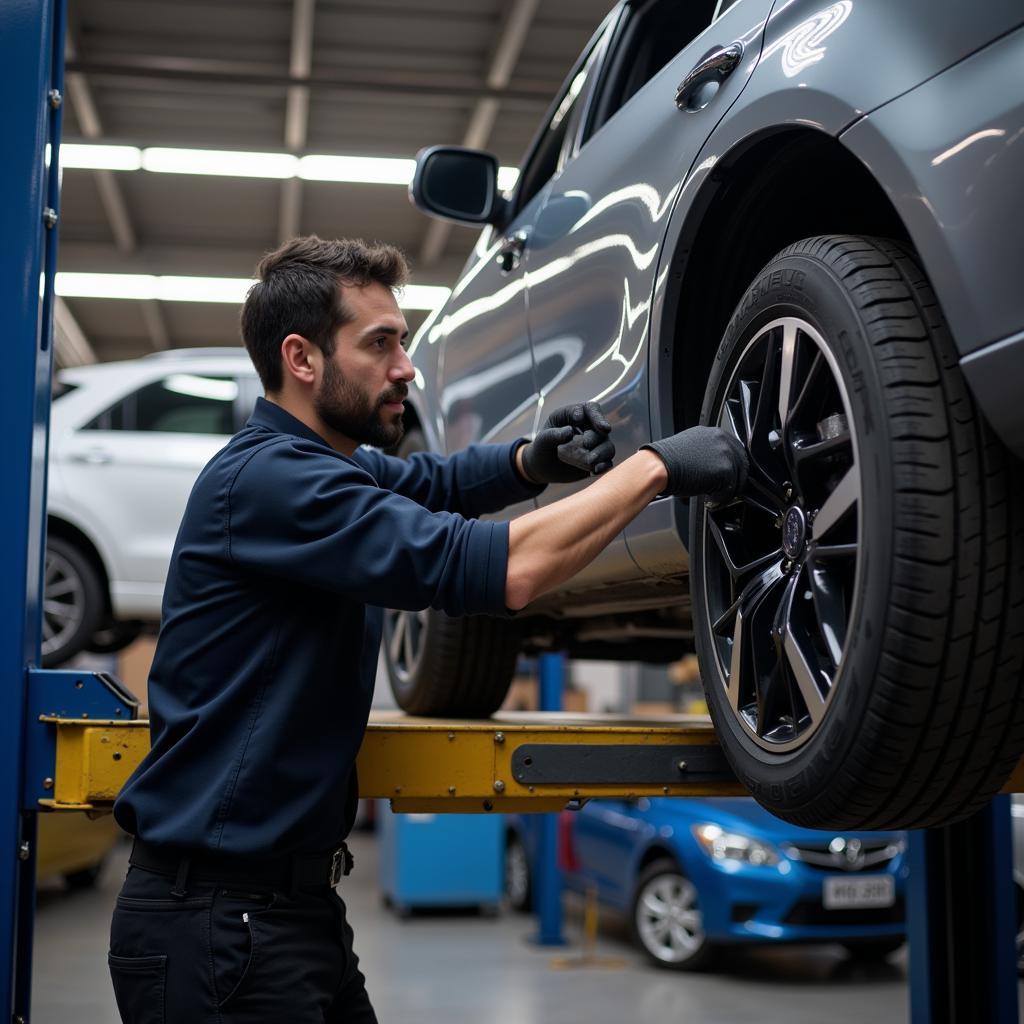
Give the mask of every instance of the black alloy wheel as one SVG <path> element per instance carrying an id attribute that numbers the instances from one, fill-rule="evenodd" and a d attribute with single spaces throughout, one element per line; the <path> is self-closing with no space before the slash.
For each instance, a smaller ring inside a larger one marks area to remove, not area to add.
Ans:
<path id="1" fill-rule="evenodd" d="M 859 562 L 861 481 L 848 397 L 833 357 L 817 328 L 800 316 L 784 316 L 762 325 L 747 343 L 736 365 L 717 422 L 744 442 L 750 456 L 749 486 L 737 502 L 706 511 L 705 583 L 718 669 L 728 680 L 726 691 L 731 710 L 759 746 L 780 753 L 798 748 L 814 736 L 832 699 L 849 628 Z"/>
<path id="2" fill-rule="evenodd" d="M 974 408 L 937 300 L 914 255 L 902 243 L 849 236 L 823 236 L 797 242 L 776 256 L 753 281 L 733 314 L 709 377 L 701 420 L 730 430 L 748 449 L 751 471 L 744 493 L 720 507 L 691 502 L 690 586 L 702 679 L 719 740 L 738 777 L 770 812 L 800 826 L 846 830 L 932 827 L 967 818 L 998 792 L 1024 750 L 1024 492 L 1021 466 L 1006 451 Z"/>

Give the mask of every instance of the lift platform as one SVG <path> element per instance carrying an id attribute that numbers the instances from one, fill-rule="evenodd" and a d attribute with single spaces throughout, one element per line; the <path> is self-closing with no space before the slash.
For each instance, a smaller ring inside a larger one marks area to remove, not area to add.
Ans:
<path id="1" fill-rule="evenodd" d="M 598 797 L 683 796 L 732 796 L 744 794 L 715 739 L 710 720 L 703 716 L 668 716 L 651 720 L 557 713 L 508 713 L 483 721 L 444 721 L 406 716 L 396 711 L 373 714 L 357 763 L 361 796 L 389 799 L 395 812 L 551 812 Z M 53 756 L 41 753 L 32 778 L 26 780 L 42 810 L 100 813 L 109 809 L 122 785 L 149 749 L 149 722 L 143 719 L 62 717 L 43 713 L 36 725 L 52 737 L 38 736 L 38 743 Z"/>

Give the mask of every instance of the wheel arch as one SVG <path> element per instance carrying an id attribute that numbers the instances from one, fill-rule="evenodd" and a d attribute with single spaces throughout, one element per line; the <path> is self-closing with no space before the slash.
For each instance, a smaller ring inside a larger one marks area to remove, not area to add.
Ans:
<path id="1" fill-rule="evenodd" d="M 800 127 L 771 130 L 741 141 L 708 169 L 696 195 L 670 227 L 666 237 L 662 295 L 657 295 L 650 351 L 652 436 L 664 436 L 697 423 L 704 396 L 704 385 L 725 327 L 746 286 L 778 251 L 801 238 L 830 233 L 877 235 L 909 241 L 907 229 L 888 197 L 867 168 L 834 137 L 820 130 Z"/>
<path id="2" fill-rule="evenodd" d="M 50 512 L 47 517 L 47 537 L 58 537 L 76 546 L 95 568 L 102 584 L 105 610 L 108 615 L 112 613 L 112 605 L 110 591 L 110 576 L 103 559 L 97 547 L 84 531 L 67 519 Z"/>

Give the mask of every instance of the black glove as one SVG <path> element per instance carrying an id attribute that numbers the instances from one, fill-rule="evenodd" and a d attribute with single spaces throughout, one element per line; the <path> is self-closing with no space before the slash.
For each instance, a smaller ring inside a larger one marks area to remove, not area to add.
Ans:
<path id="1" fill-rule="evenodd" d="M 524 447 L 522 454 L 522 466 L 528 478 L 538 484 L 559 483 L 579 481 L 592 474 L 600 474 L 611 468 L 615 453 L 614 445 L 609 438 L 611 427 L 595 401 L 559 408 L 550 414 L 544 426 L 533 440 Z"/>
<path id="2" fill-rule="evenodd" d="M 668 484 L 663 493 L 687 498 L 700 494 L 708 495 L 712 503 L 721 503 L 737 495 L 745 485 L 748 469 L 748 458 L 744 445 L 734 436 L 721 428 L 705 426 L 695 426 L 671 436 L 642 446 L 653 451 L 661 457 L 668 471 Z"/>

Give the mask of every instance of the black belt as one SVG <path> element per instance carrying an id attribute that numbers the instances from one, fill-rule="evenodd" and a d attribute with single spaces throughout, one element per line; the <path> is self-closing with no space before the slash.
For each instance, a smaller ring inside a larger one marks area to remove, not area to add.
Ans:
<path id="1" fill-rule="evenodd" d="M 290 857 L 267 859 L 215 856 L 206 853 L 153 845 L 135 838 L 129 863 L 142 869 L 175 878 L 172 895 L 184 897 L 188 880 L 225 884 L 264 887 L 279 891 L 308 887 L 335 886 L 351 872 L 354 862 L 346 843 L 327 853 L 294 855 Z"/>

